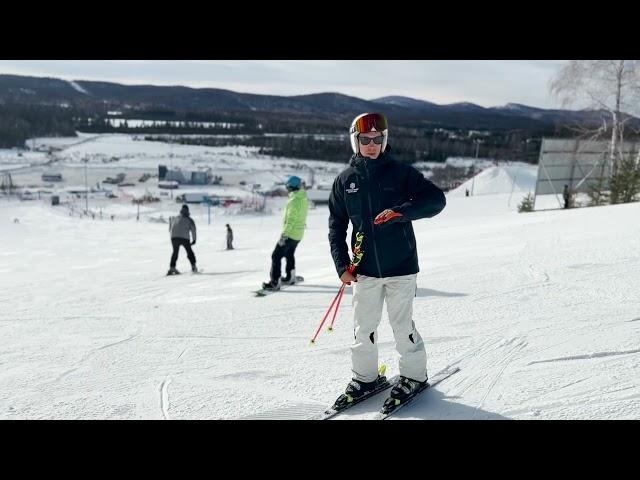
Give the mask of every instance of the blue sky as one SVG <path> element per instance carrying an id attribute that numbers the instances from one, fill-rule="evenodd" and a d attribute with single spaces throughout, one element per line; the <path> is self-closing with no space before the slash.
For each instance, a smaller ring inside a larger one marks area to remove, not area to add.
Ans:
<path id="1" fill-rule="evenodd" d="M 561 60 L 288 60 L 122 60 L 0 60 L 0 73 L 39 76 L 47 76 L 72 80 L 98 80 L 129 84 L 179 85 L 198 87 L 220 88 L 247 93 L 281 95 L 295 95 L 324 92 L 335 92 L 367 99 L 391 95 L 401 95 L 438 103 L 471 102 L 487 107 L 518 103 L 544 108 L 554 108 L 560 106 L 549 94 L 548 85 L 551 78 L 565 62 Z"/>

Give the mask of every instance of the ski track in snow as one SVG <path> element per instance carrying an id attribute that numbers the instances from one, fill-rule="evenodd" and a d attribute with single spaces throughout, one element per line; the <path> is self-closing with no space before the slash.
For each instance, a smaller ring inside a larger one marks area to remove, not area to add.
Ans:
<path id="1" fill-rule="evenodd" d="M 137 333 L 127 338 L 96 348 L 92 350 L 87 354 L 79 361 L 78 361 L 74 367 L 66 371 L 57 377 L 56 381 L 62 380 L 69 375 L 74 372 L 80 369 L 85 362 L 91 357 L 98 352 L 114 346 L 119 345 L 132 340 L 141 334 Z"/>
<path id="2" fill-rule="evenodd" d="M 122 343 L 130 341 L 136 338 L 141 334 L 137 333 L 132 335 L 127 338 L 96 348 L 94 351 L 95 352 L 109 348 L 118 345 L 122 344 Z"/>
<path id="3" fill-rule="evenodd" d="M 170 418 L 168 414 L 169 402 L 168 391 L 168 387 L 171 382 L 171 379 L 165 379 L 161 384 L 159 389 L 160 393 L 160 406 L 164 420 L 169 420 Z"/>
<path id="4" fill-rule="evenodd" d="M 512 339 L 515 344 L 510 353 L 503 357 L 503 360 L 495 363 L 494 366 L 499 368 L 501 363 L 503 365 L 498 372 L 495 373 L 494 378 L 490 382 L 477 408 L 479 409 L 483 406 L 485 401 L 496 385 L 506 369 L 510 364 L 512 360 L 522 349 L 526 347 L 527 343 L 524 339 Z"/>
<path id="5" fill-rule="evenodd" d="M 612 356 L 627 355 L 633 354 L 640 353 L 640 349 L 635 349 L 633 350 L 622 351 L 604 352 L 600 352 L 582 355 L 577 355 L 558 358 L 554 358 L 550 359 L 531 362 L 527 365 L 529 365 L 544 363 L 560 362 L 577 360 L 581 360 L 599 358 Z"/>
<path id="6" fill-rule="evenodd" d="M 482 408 L 487 398 L 498 383 L 505 371 L 516 357 L 527 345 L 526 339 L 522 337 L 516 337 L 509 339 L 492 339 L 486 341 L 478 347 L 471 350 L 455 361 L 450 363 L 451 366 L 459 366 L 462 370 L 449 381 L 448 395 L 463 397 L 469 391 L 473 389 L 480 389 L 485 390 L 476 407 L 478 409 Z"/>

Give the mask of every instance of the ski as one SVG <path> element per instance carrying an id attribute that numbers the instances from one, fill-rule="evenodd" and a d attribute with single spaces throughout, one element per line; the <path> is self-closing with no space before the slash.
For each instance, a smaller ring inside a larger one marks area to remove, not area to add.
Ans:
<path id="1" fill-rule="evenodd" d="M 263 297 L 273 293 L 276 293 L 288 287 L 296 285 L 303 282 L 304 278 L 300 276 L 296 276 L 296 281 L 293 285 L 287 284 L 283 284 L 281 285 L 279 290 L 268 290 L 262 289 L 254 291 L 252 292 L 254 293 L 256 297 Z"/>
<path id="2" fill-rule="evenodd" d="M 409 404 L 430 388 L 434 386 L 458 372 L 461 368 L 457 367 L 447 367 L 434 375 L 427 383 L 424 388 L 420 390 L 400 403 L 394 403 L 391 398 L 387 400 L 381 409 L 374 418 L 376 420 L 385 420 L 402 408 Z M 397 399 L 396 402 L 400 402 Z"/>
<path id="3" fill-rule="evenodd" d="M 392 387 L 399 379 L 399 374 L 393 377 L 380 384 L 373 390 L 367 393 L 361 397 L 348 404 L 342 408 L 336 409 L 332 406 L 319 415 L 309 418 L 309 420 L 327 420 L 334 417 L 339 414 L 344 412 L 352 407 L 361 403 Z"/>

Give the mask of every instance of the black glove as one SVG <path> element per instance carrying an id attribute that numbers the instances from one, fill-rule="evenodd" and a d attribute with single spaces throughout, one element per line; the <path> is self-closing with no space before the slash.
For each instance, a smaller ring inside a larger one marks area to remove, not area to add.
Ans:
<path id="1" fill-rule="evenodd" d="M 192 246 L 196 244 L 196 242 L 194 239 L 191 243 Z"/>

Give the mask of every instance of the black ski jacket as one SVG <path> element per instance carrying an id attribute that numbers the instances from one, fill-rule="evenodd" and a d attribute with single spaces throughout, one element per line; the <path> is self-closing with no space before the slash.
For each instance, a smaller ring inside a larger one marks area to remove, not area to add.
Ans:
<path id="1" fill-rule="evenodd" d="M 388 151 L 374 160 L 358 155 L 352 157 L 348 168 L 338 175 L 334 181 L 329 202 L 329 242 L 337 273 L 340 277 L 351 263 L 346 241 L 349 220 L 353 226 L 351 248 L 355 243 L 355 234 L 361 231 L 364 235 L 362 247 L 363 257 L 355 273 L 379 278 L 413 274 L 419 271 L 416 241 L 411 221 L 435 216 L 443 210 L 446 204 L 444 193 L 412 166 L 396 162 Z M 388 225 L 374 225 L 374 218 L 385 209 L 391 209 L 403 215 L 400 220 Z"/>

